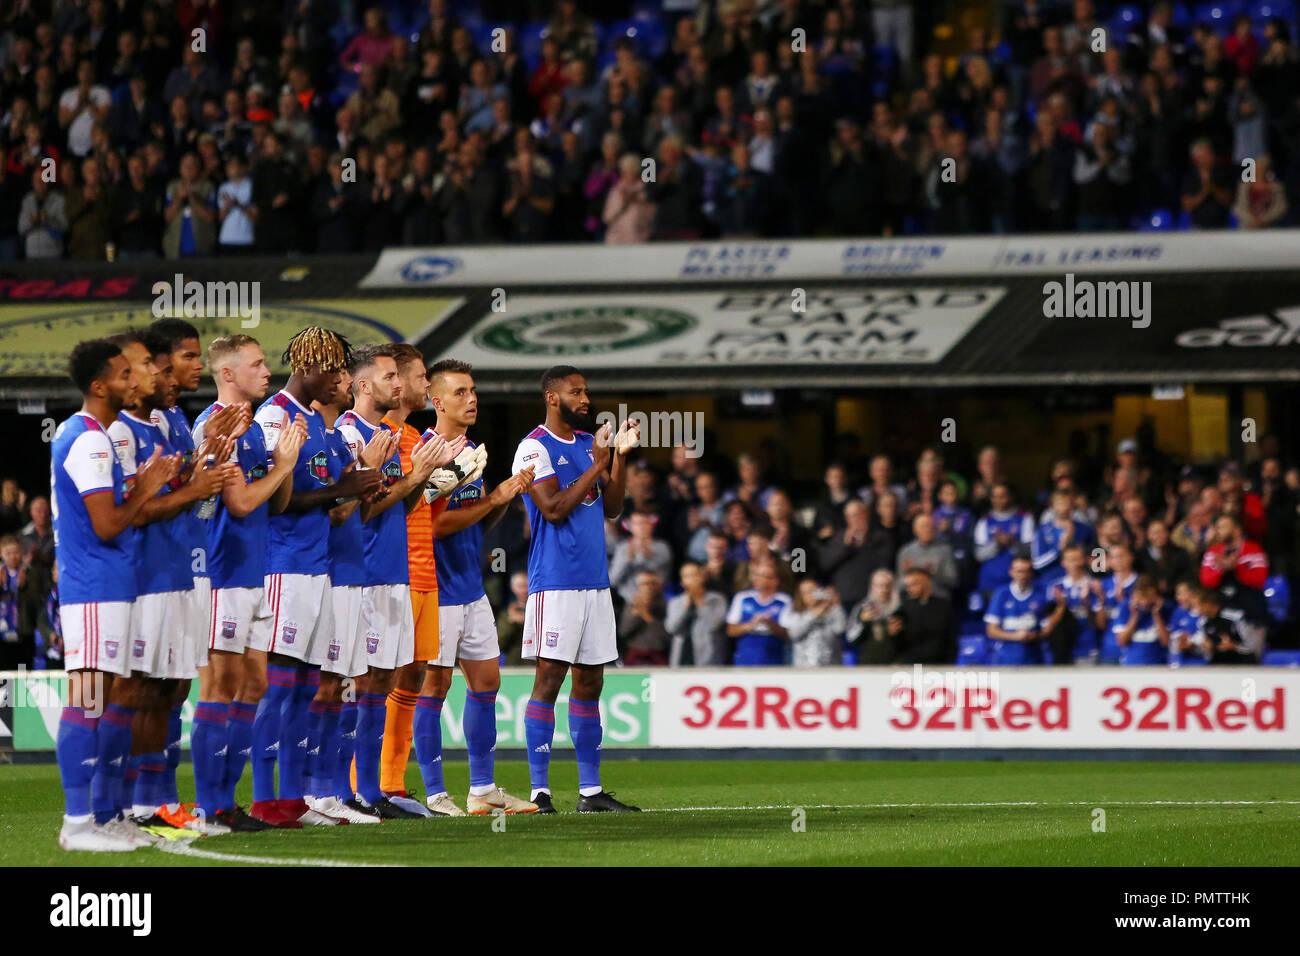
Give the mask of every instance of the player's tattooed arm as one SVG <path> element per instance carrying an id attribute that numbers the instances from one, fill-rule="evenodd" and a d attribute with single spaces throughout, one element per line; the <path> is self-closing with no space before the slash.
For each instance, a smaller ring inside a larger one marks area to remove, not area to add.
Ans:
<path id="1" fill-rule="evenodd" d="M 453 510 L 445 511 L 434 519 L 434 538 L 447 537 L 482 520 L 485 528 L 489 528 L 499 521 L 512 501 L 519 495 L 526 492 L 533 481 L 534 467 L 530 466 L 503 481 L 483 500 L 471 505 L 465 505 Z"/>
<path id="2" fill-rule="evenodd" d="M 247 482 L 238 467 L 222 489 L 223 503 L 232 515 L 242 518 L 253 512 L 263 504 L 272 500 L 271 512 L 278 513 L 282 512 L 292 490 L 291 476 L 301 448 L 307 436 L 307 427 L 305 417 L 298 413 L 293 421 L 284 429 L 272 453 L 269 469 L 263 477 Z"/>
<path id="3" fill-rule="evenodd" d="M 148 501 L 154 497 L 162 487 L 174 478 L 180 469 L 180 455 L 161 456 L 160 449 L 155 449 L 153 455 L 137 469 L 132 493 L 120 506 L 115 503 L 114 496 L 109 489 L 89 494 L 83 499 L 95 534 L 103 541 L 113 540 L 134 524 L 137 517 Z"/>

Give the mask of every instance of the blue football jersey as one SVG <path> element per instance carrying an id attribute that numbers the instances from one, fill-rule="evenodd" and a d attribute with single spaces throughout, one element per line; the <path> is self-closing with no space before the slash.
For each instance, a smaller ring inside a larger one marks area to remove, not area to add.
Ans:
<path id="1" fill-rule="evenodd" d="M 754 588 L 738 592 L 733 596 L 726 618 L 726 624 L 742 624 L 763 616 L 787 628 L 788 617 L 793 608 L 793 601 L 789 594 L 777 592 L 765 602 Z M 788 643 L 769 633 L 754 632 L 736 637 L 733 664 L 740 666 L 778 666 L 786 663 Z"/>
<path id="2" fill-rule="evenodd" d="M 993 591 L 1010 583 L 1010 567 L 1016 551 L 1023 547 L 1028 548 L 1034 540 L 1034 521 L 1027 512 L 1015 511 L 1003 515 L 990 511 L 976 523 L 973 535 L 973 542 L 976 558 L 979 562 L 977 589 L 984 591 Z M 993 536 L 999 531 L 1011 535 L 1013 541 L 1006 547 L 999 547 Z"/>
<path id="3" fill-rule="evenodd" d="M 190 589 L 193 585 L 190 552 L 178 550 L 188 544 L 189 527 L 183 514 L 166 521 L 156 521 L 134 529 L 135 572 L 138 594 L 148 594 Z M 148 460 L 156 451 L 161 455 L 171 455 L 177 451 L 153 422 L 124 411 L 109 428 L 109 434 L 126 478 L 132 481 L 140 464 Z M 179 475 L 159 492 L 159 497 L 170 494 L 181 486 Z"/>
<path id="4" fill-rule="evenodd" d="M 365 540 L 363 535 L 360 507 L 356 507 L 343 524 L 331 525 L 329 535 L 330 574 L 332 586 L 365 586 L 366 580 Z M 337 482 L 349 464 L 355 460 L 352 449 L 338 429 L 329 429 L 327 433 L 327 441 L 331 449 L 330 463 L 332 479 Z"/>
<path id="5" fill-rule="evenodd" d="M 1060 567 L 1061 551 L 1061 543 L 1064 533 L 1052 520 L 1039 525 L 1035 534 L 1032 550 L 1033 566 L 1036 572 L 1042 573 Z M 1087 551 L 1091 548 L 1092 532 L 1088 525 L 1076 520 L 1072 520 L 1073 531 L 1071 543 L 1082 547 Z"/>
<path id="6" fill-rule="evenodd" d="M 481 522 L 476 522 L 459 531 L 441 538 L 435 537 L 433 542 L 440 604 L 451 606 L 473 603 L 485 594 L 481 564 L 483 531 Z M 481 476 L 473 482 L 458 488 L 448 500 L 447 511 L 481 503 L 484 498 L 484 484 Z M 418 448 L 438 433 L 430 427 L 421 436 Z M 465 449 L 472 449 L 477 445 L 466 438 Z"/>
<path id="7" fill-rule="evenodd" d="M 1052 602 L 1048 600 L 1041 587 L 1034 583 L 1027 591 L 1020 591 L 1013 583 L 999 589 L 992 598 L 984 616 L 985 624 L 994 624 L 1006 631 L 1022 631 L 1041 627 L 1052 611 Z M 993 664 L 1010 666 L 1043 663 L 1041 641 L 1022 642 L 993 639 L 992 644 Z"/>
<path id="8" fill-rule="evenodd" d="M 192 505 L 180 513 L 172 525 L 172 531 L 178 547 L 187 557 L 182 565 L 191 578 L 208 576 L 206 561 L 194 562 L 193 557 L 196 551 L 207 551 L 207 535 L 206 522 L 197 516 L 197 509 Z M 177 405 L 167 409 L 153 412 L 150 419 L 160 430 L 171 451 L 180 453 L 182 457 L 181 470 L 186 468 L 194 456 L 196 445 L 193 439 L 190 426 L 182 410 Z M 192 581 L 184 586 L 192 587 Z"/>
<path id="9" fill-rule="evenodd" d="M 329 511 L 323 507 L 301 512 L 270 515 L 268 523 L 266 574 L 324 575 L 329 573 Z M 282 390 L 263 403 L 255 415 L 255 421 L 261 427 L 268 456 L 272 453 L 283 430 L 297 414 L 303 415 L 307 423 L 307 437 L 299 453 L 292 477 L 294 492 L 315 490 L 332 485 L 329 447 L 323 418 L 318 412 L 297 402 L 292 396 Z"/>
<path id="10" fill-rule="evenodd" d="M 115 505 L 120 506 L 127 498 L 126 478 L 105 427 L 92 416 L 79 411 L 59 425 L 52 444 L 51 479 L 51 501 L 60 601 L 64 604 L 133 601 L 137 595 L 135 576 L 131 571 L 134 561 L 134 539 L 125 533 L 105 542 L 96 534 L 83 498 L 96 492 L 111 492 Z"/>
<path id="11" fill-rule="evenodd" d="M 365 545 L 366 585 L 409 584 L 409 571 L 405 509 L 401 502 L 391 506 L 376 518 L 363 522 L 362 529 Z M 336 423 L 336 429 L 350 447 L 355 458 L 359 458 L 362 449 L 378 429 L 391 431 L 387 424 L 372 425 L 352 410 L 343 414 Z M 402 479 L 403 475 L 399 450 L 381 467 L 384 486 L 390 487 Z"/>
<path id="12" fill-rule="evenodd" d="M 1128 644 L 1120 649 L 1119 658 L 1120 665 L 1150 665 L 1166 663 L 1168 658 L 1166 647 L 1159 642 L 1157 628 L 1153 612 L 1145 610 L 1138 612 L 1136 626 Z M 1133 612 L 1130 604 L 1124 603 L 1116 606 L 1111 630 L 1116 635 L 1128 625 Z"/>
<path id="13" fill-rule="evenodd" d="M 1137 574 L 1132 571 L 1122 585 L 1117 583 L 1114 573 L 1102 579 L 1103 601 L 1106 610 L 1108 625 L 1102 636 L 1100 658 L 1103 663 L 1117 663 L 1120 658 L 1120 649 L 1115 639 L 1115 622 L 1119 620 L 1120 608 L 1127 608 L 1137 579 Z"/>
<path id="14" fill-rule="evenodd" d="M 269 515 L 269 503 L 264 503 L 242 518 L 232 515 L 218 496 L 216 509 L 211 518 L 205 521 L 208 552 L 207 568 L 213 588 L 262 587 L 264 583 Z M 237 440 L 230 461 L 238 464 L 246 484 L 264 478 L 268 472 L 270 462 L 260 425 L 255 420 Z M 224 407 L 223 403 L 215 402 L 196 418 L 192 435 L 196 444 L 202 444 L 205 424 L 210 415 Z"/>
<path id="15" fill-rule="evenodd" d="M 529 496 L 524 499 L 531 530 L 528 563 L 529 593 L 551 590 L 609 589 L 608 564 L 605 541 L 604 506 L 599 480 L 562 523 L 554 524 L 544 518 Z M 573 440 L 561 440 L 544 426 L 539 426 L 523 439 L 517 449 L 512 468 L 512 474 L 534 465 L 534 483 L 554 479 L 561 491 L 573 485 L 592 466 L 594 438 L 593 434 L 575 430 Z"/>

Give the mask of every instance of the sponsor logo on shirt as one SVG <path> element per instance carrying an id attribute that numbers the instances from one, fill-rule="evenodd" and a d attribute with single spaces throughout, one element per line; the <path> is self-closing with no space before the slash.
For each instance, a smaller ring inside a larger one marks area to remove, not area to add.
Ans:
<path id="1" fill-rule="evenodd" d="M 321 451 L 316 453 L 309 462 L 309 473 L 324 485 L 329 479 L 328 458 L 325 452 Z"/>
<path id="2" fill-rule="evenodd" d="M 569 463 L 566 457 L 561 455 L 557 462 L 557 465 L 566 465 Z"/>

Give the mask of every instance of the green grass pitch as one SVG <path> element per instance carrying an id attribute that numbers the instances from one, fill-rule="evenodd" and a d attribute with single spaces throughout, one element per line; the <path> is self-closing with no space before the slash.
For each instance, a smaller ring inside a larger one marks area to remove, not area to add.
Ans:
<path id="1" fill-rule="evenodd" d="M 604 783 L 620 797 L 654 812 L 620 815 L 517 816 L 493 818 L 437 819 L 205 838 L 187 845 L 202 856 L 173 855 L 146 847 L 129 854 L 69 854 L 56 847 L 63 801 L 55 765 L 0 766 L 0 865 L 216 866 L 249 864 L 420 865 L 774 865 L 1275 866 L 1300 864 L 1300 763 L 979 762 L 653 761 L 607 761 Z M 576 768 L 562 759 L 551 770 L 557 808 L 572 810 L 576 796 Z M 505 760 L 498 765 L 498 781 L 515 793 L 526 794 L 526 765 Z M 446 777 L 458 802 L 464 799 L 467 777 L 465 763 L 449 762 Z M 181 767 L 183 794 L 189 767 Z M 413 765 L 408 780 L 419 781 Z"/>

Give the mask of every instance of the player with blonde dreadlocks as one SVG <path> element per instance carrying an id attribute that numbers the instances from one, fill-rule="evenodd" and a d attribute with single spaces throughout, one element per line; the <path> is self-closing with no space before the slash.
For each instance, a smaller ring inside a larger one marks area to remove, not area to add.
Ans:
<path id="1" fill-rule="evenodd" d="M 381 472 L 344 467 L 328 439 L 325 420 L 312 403 L 330 404 L 338 400 L 351 351 L 345 338 L 327 329 L 310 326 L 293 337 L 283 356 L 292 373 L 286 386 L 260 406 L 254 420 L 261 427 L 269 457 L 292 420 L 304 419 L 307 433 L 292 473 L 292 490 L 278 514 L 273 506 L 268 525 L 265 591 L 269 621 L 250 638 L 247 653 L 269 683 L 253 722 L 252 754 L 254 797 L 250 815 L 273 826 L 332 825 L 341 821 L 310 809 L 305 802 L 303 784 L 308 754 L 309 707 L 320 681 L 320 671 L 333 636 L 329 543 L 330 511 L 343 499 L 381 495 Z M 279 767 L 279 794 L 275 789 L 276 763 Z"/>

